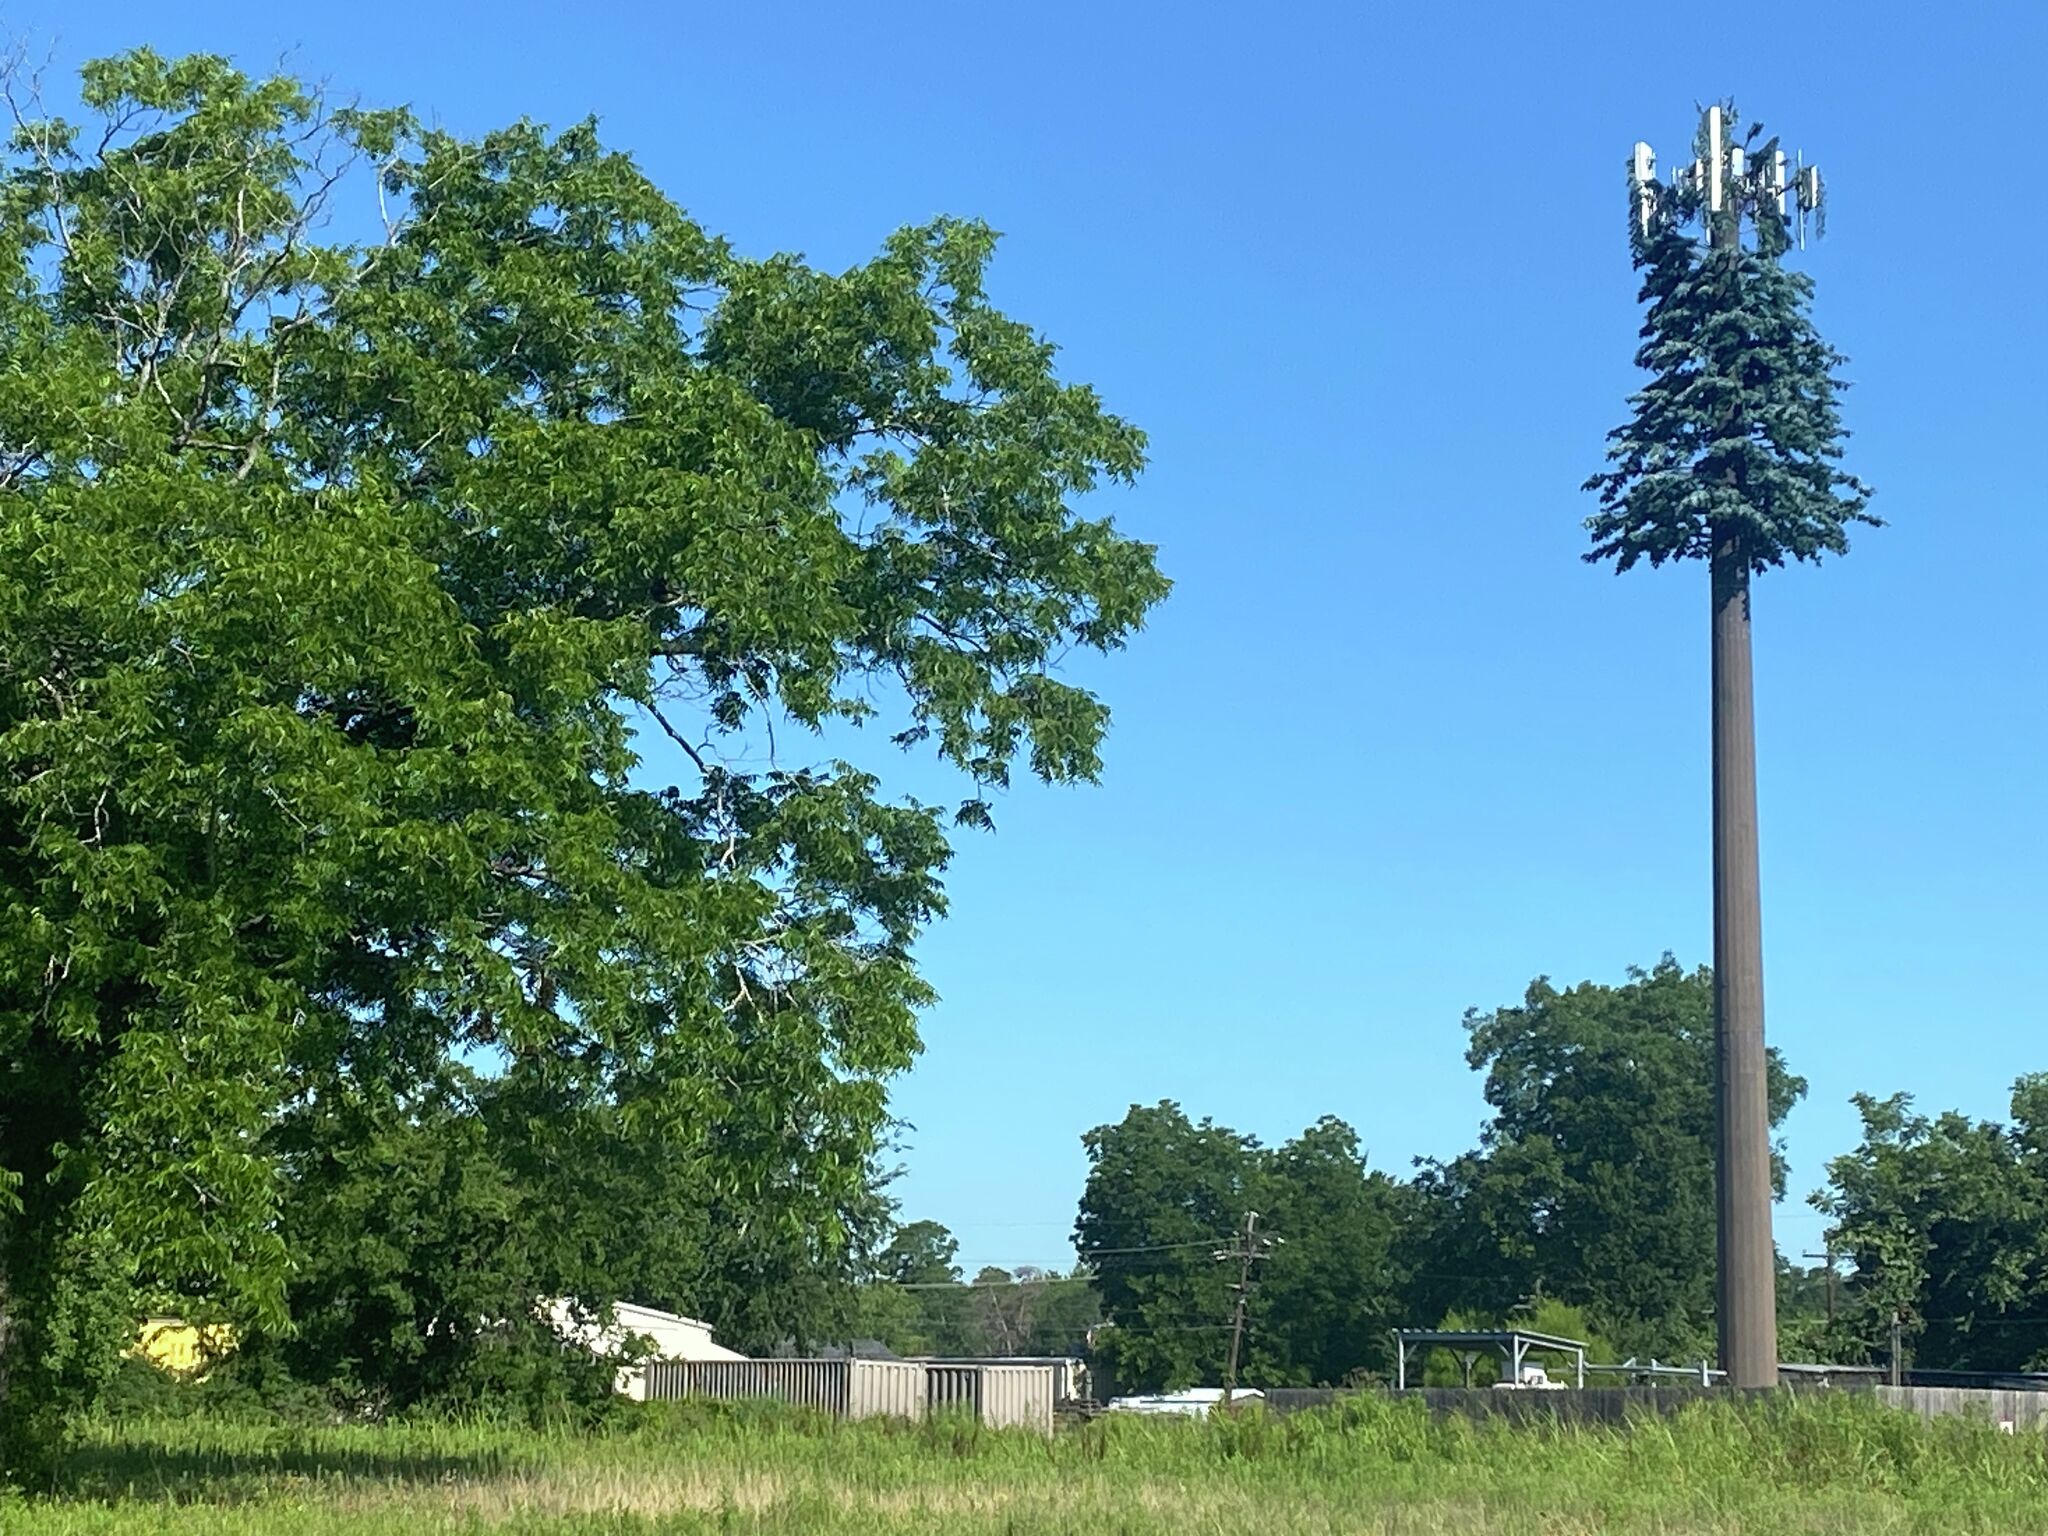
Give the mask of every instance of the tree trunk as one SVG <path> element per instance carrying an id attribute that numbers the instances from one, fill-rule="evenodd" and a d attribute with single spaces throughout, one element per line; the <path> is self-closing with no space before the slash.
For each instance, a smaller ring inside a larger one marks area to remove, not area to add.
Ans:
<path id="1" fill-rule="evenodd" d="M 1730 1384 L 1740 1388 L 1778 1384 L 1770 1132 L 1764 1014 L 1749 574 L 1747 554 L 1734 532 L 1717 527 L 1712 534 L 1712 738 L 1717 1217 L 1719 1355 Z"/>

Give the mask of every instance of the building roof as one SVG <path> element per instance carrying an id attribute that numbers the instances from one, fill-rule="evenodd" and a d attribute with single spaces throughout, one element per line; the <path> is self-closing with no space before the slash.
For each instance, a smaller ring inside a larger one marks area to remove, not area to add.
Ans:
<path id="1" fill-rule="evenodd" d="M 1519 1342 L 1523 1347 L 1570 1353 L 1583 1353 L 1587 1347 L 1583 1342 L 1525 1329 L 1509 1328 L 1493 1330 L 1443 1330 L 1395 1329 L 1394 1335 L 1402 1345 L 1442 1346 L 1449 1348 L 1493 1348 L 1512 1347 Z"/>
<path id="2" fill-rule="evenodd" d="M 711 1325 L 694 1318 L 656 1308 L 624 1302 L 614 1304 L 615 1315 L 622 1321 L 630 1317 L 637 1320 L 666 1323 L 701 1330 L 708 1334 L 712 1332 Z"/>
<path id="3" fill-rule="evenodd" d="M 710 1324 L 665 1310 L 623 1302 L 615 1304 L 608 1325 L 598 1317 L 579 1316 L 576 1307 L 566 1299 L 556 1299 L 548 1308 L 553 1325 L 560 1336 L 598 1351 L 619 1348 L 633 1334 L 653 1339 L 658 1357 L 666 1359 L 739 1360 L 746 1357 L 716 1342 Z"/>

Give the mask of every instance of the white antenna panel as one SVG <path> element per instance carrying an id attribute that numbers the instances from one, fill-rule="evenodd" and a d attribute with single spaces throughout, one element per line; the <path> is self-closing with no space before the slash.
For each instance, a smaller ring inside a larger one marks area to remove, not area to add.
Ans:
<path id="1" fill-rule="evenodd" d="M 1713 106 L 1708 111 L 1709 149 L 1709 205 L 1711 212 L 1719 213 L 1723 205 L 1724 153 L 1723 146 L 1723 121 L 1721 107 Z"/>
<path id="2" fill-rule="evenodd" d="M 1649 233 L 1655 209 L 1655 158 L 1651 145 L 1639 140 L 1634 147 L 1632 165 L 1632 184 L 1634 189 L 1639 232 L 1646 238 Z"/>

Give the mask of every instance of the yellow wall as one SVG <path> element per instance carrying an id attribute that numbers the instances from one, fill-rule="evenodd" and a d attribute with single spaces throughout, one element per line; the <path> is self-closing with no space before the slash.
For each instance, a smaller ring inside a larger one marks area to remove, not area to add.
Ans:
<path id="1" fill-rule="evenodd" d="M 223 1325 L 195 1326 L 176 1318 L 158 1317 L 146 1320 L 141 1326 L 134 1350 L 160 1368 L 182 1375 L 200 1369 L 210 1360 L 232 1349 L 234 1344 L 233 1331 Z"/>

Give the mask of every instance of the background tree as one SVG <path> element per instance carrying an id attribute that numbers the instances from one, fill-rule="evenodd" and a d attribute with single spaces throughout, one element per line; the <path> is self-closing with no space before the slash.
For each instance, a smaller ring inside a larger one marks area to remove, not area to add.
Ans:
<path id="1" fill-rule="evenodd" d="M 420 130 L 406 113 L 330 112 L 294 80 L 252 81 L 215 57 L 170 61 L 143 51 L 87 66 L 82 125 L 21 105 L 0 211 L 0 615 L 0 1223 L 0 1416 L 22 1457 L 20 1401 L 69 1404 L 78 1275 L 97 1266 L 230 1302 L 255 1321 L 284 1323 L 291 1252 L 279 1219 L 288 1111 L 342 1092 L 399 1107 L 458 1058 L 482 1056 L 504 1080 L 506 1166 L 532 1170 L 579 1121 L 658 1149 L 730 1284 L 689 1308 L 751 1337 L 756 1257 L 788 1266 L 858 1249 L 890 1079 L 917 1051 L 915 935 L 943 909 L 944 816 L 888 797 L 871 770 L 788 759 L 808 729 L 890 713 L 896 742 L 935 748 L 971 785 L 955 816 L 978 825 L 1017 760 L 1052 782 L 1094 777 L 1106 708 L 1051 669 L 1069 647 L 1118 648 L 1167 590 L 1148 548 L 1073 510 L 1075 496 L 1140 469 L 1143 437 L 1053 370 L 1053 348 L 986 300 L 989 230 L 953 220 L 902 231 L 848 273 L 736 257 L 583 125 L 556 135 L 529 123 L 472 140 Z M 339 199 L 375 194 L 386 224 L 366 245 L 328 239 Z M 648 784 L 638 739 L 655 732 L 680 752 L 677 784 Z"/>
<path id="2" fill-rule="evenodd" d="M 1781 1254 L 1778 1262 L 1776 1291 L 1780 1356 L 1785 1361 L 1845 1362 L 1840 1327 L 1830 1325 L 1839 1318 L 1842 1287 L 1839 1272 L 1831 1277 L 1825 1263 L 1802 1267 Z"/>
<path id="3" fill-rule="evenodd" d="M 1343 1121 L 1327 1115 L 1298 1136 L 1261 1155 L 1261 1227 L 1283 1239 L 1259 1269 L 1246 1378 L 1255 1384 L 1339 1385 L 1361 1373 L 1387 1374 L 1392 1364 L 1390 1329 L 1405 1323 L 1403 1286 L 1396 1259 L 1396 1234 L 1408 1214 L 1409 1190 L 1368 1167 L 1355 1131 Z"/>
<path id="4" fill-rule="evenodd" d="M 1123 1121 L 1084 1136 L 1092 1164 L 1075 1233 L 1084 1262 L 1095 1275 L 1106 1327 L 1098 1332 L 1098 1361 L 1110 1381 L 1126 1390 L 1143 1391 L 1220 1381 L 1227 1355 L 1235 1266 L 1217 1261 L 1248 1208 L 1262 1212 L 1261 1230 L 1281 1239 L 1256 1273 L 1241 1374 L 1250 1385 L 1331 1384 L 1390 1365 L 1388 1333 L 1401 1315 L 1401 1283 L 1396 1264 L 1396 1232 L 1408 1213 L 1404 1188 L 1367 1168 L 1354 1129 L 1330 1116 L 1274 1150 L 1207 1120 L 1194 1124 L 1172 1103 L 1131 1109 Z"/>
<path id="5" fill-rule="evenodd" d="M 877 1267 L 882 1277 L 893 1283 L 916 1285 L 958 1283 L 962 1276 L 957 1264 L 958 1242 L 942 1224 L 928 1220 L 919 1220 L 897 1228 L 880 1254 Z"/>
<path id="6" fill-rule="evenodd" d="M 875 1256 L 870 1272 L 849 1296 L 850 1306 L 837 1344 L 857 1351 L 875 1343 L 891 1354 L 907 1356 L 948 1351 L 965 1309 L 945 1305 L 953 1293 L 963 1287 L 956 1260 L 958 1244 L 946 1227 L 934 1221 L 919 1220 L 894 1228 Z"/>
<path id="7" fill-rule="evenodd" d="M 1717 1048 L 1720 1322 L 1723 1363 L 1740 1386 L 1776 1382 L 1767 1064 L 1765 1058 L 1750 620 L 1751 577 L 1791 560 L 1846 553 L 1850 523 L 1869 522 L 1867 488 L 1838 467 L 1844 437 L 1836 402 L 1841 357 L 1820 336 L 1810 317 L 1812 280 L 1781 265 L 1790 240 L 1783 199 L 1783 157 L 1751 128 L 1746 173 L 1734 109 L 1715 107 L 1706 115 L 1692 159 L 1705 172 L 1667 187 L 1631 182 L 1631 238 L 1647 311 L 1636 361 L 1652 377 L 1632 398 L 1632 418 L 1610 435 L 1609 470 L 1587 481 L 1600 497 L 1588 557 L 1626 571 L 1640 560 L 1702 559 L 1709 562 L 1712 622 L 1713 839 Z M 1743 243 L 1747 215 L 1755 242 Z"/>
<path id="8" fill-rule="evenodd" d="M 1132 1106 L 1121 1122 L 1096 1128 L 1082 1137 L 1090 1164 L 1075 1229 L 1076 1248 L 1098 1282 L 1106 1326 L 1098 1335 L 1096 1362 L 1107 1380 L 1121 1391 L 1144 1392 L 1219 1380 L 1226 1353 L 1231 1279 L 1212 1256 L 1238 1226 L 1257 1186 L 1257 1142 L 1209 1121 L 1191 1122 L 1175 1103 L 1164 1101 L 1152 1106 Z"/>
<path id="9" fill-rule="evenodd" d="M 1829 1163 L 1829 1188 L 1815 1202 L 1834 1219 L 1829 1242 L 1851 1262 L 1834 1344 L 1843 1351 L 1881 1360 L 1888 1354 L 1892 1319 L 1899 1314 L 1913 1363 L 1936 1369 L 1987 1370 L 2048 1367 L 2048 1075 L 2022 1077 L 2012 1091 L 2010 1124 L 1971 1120 L 1952 1111 L 1932 1118 L 1914 1113 L 1907 1096 L 1857 1098 L 1864 1134 L 1859 1148 Z"/>
<path id="10" fill-rule="evenodd" d="M 1418 1309 L 1432 1317 L 1452 1309 L 1498 1317 L 1539 1293 L 1586 1309 L 1624 1351 L 1671 1358 L 1696 1353 L 1712 1335 L 1715 1233 L 1712 979 L 1704 968 L 1686 973 L 1669 956 L 1617 987 L 1588 983 L 1561 991 L 1539 977 L 1519 1005 L 1467 1014 L 1468 1062 L 1486 1074 L 1484 1096 L 1494 1112 L 1476 1151 L 1446 1164 L 1424 1163 L 1417 1182 L 1425 1213 L 1413 1259 Z M 1779 1124 L 1806 1088 L 1773 1051 L 1770 1056 L 1770 1124 Z M 1774 1180 L 1783 1188 L 1783 1158 L 1774 1152 Z"/>
<path id="11" fill-rule="evenodd" d="M 969 1289 L 974 1329 L 983 1346 L 975 1352 L 996 1355 L 1014 1355 L 1029 1352 L 1035 1317 L 1045 1292 L 1045 1273 L 1029 1265 L 1015 1272 L 996 1266 L 984 1266 L 975 1276 Z"/>
<path id="12" fill-rule="evenodd" d="M 1082 1358 L 1092 1355 L 1091 1341 L 1104 1318 L 1098 1279 L 1084 1268 L 1075 1268 L 1063 1274 L 1044 1271 L 1022 1353 L 1036 1355 L 1055 1355 Z"/>
<path id="13" fill-rule="evenodd" d="M 1100 1308 L 1092 1277 L 1081 1270 L 1067 1275 L 1026 1266 L 1011 1270 L 985 1265 L 970 1282 L 964 1280 L 956 1262 L 958 1243 L 941 1223 L 921 1219 L 896 1228 L 875 1258 L 873 1278 L 859 1287 L 844 1342 L 856 1346 L 873 1341 L 897 1355 L 1083 1355 L 1091 1331 L 1100 1320 Z"/>

